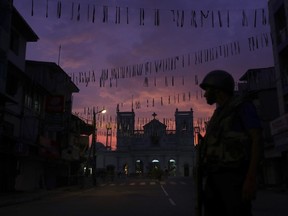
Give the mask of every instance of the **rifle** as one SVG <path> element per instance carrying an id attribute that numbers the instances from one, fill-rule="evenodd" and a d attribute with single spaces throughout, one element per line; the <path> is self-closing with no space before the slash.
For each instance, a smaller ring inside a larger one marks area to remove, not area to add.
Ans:
<path id="1" fill-rule="evenodd" d="M 195 177 L 195 187 L 196 185 L 195 192 L 196 197 L 195 210 L 195 215 L 198 216 L 202 216 L 203 200 L 203 175 L 202 164 L 201 151 L 202 143 L 204 138 L 203 137 L 200 133 L 197 133 L 198 139 L 198 143 L 195 147 L 196 151 L 196 165 L 195 170 L 196 168 Z"/>

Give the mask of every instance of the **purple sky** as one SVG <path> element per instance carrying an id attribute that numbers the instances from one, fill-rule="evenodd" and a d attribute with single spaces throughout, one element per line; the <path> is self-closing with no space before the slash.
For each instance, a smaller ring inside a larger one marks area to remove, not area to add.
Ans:
<path id="1" fill-rule="evenodd" d="M 133 97 L 136 119 L 152 118 L 152 113 L 156 111 L 158 120 L 173 118 L 176 107 L 181 111 L 193 109 L 195 120 L 203 119 L 209 117 L 214 107 L 206 105 L 205 99 L 201 97 L 201 91 L 196 82 L 197 78 L 200 83 L 206 73 L 214 69 L 223 69 L 232 73 L 236 81 L 250 68 L 267 67 L 273 66 L 272 48 L 270 38 L 268 46 L 263 46 L 264 35 L 270 32 L 270 25 L 262 25 L 262 8 L 265 8 L 265 16 L 268 20 L 267 0 L 241 0 L 237 1 L 225 0 L 158 0 L 93 1 L 89 0 L 61 0 L 61 17 L 57 18 L 57 0 L 48 0 L 48 18 L 45 17 L 47 0 L 33 0 L 33 16 L 31 16 L 32 0 L 14 0 L 14 5 L 39 37 L 39 42 L 28 44 L 27 53 L 27 59 L 36 60 L 58 62 L 59 48 L 61 44 L 60 66 L 70 75 L 79 76 L 79 72 L 94 73 L 97 82 L 89 82 L 87 87 L 84 83 L 79 83 L 80 93 L 74 95 L 73 110 L 84 116 L 84 107 L 105 107 L 107 111 L 106 119 L 115 119 L 117 103 L 122 111 L 130 111 Z M 108 69 L 110 79 L 110 71 L 117 68 L 144 64 L 150 62 L 153 68 L 140 76 L 120 78 L 116 81 L 112 80 L 112 88 L 107 81 L 104 87 L 100 87 L 99 82 L 102 69 Z M 213 50 L 218 50 L 218 58 L 195 64 L 195 54 L 206 49 Z M 155 72 L 155 66 L 158 60 L 174 59 L 177 55 L 179 58 L 174 69 Z M 232 55 L 230 50 L 228 56 L 220 55 L 220 45 L 223 53 L 224 44 L 230 47 L 237 43 L 240 49 Z M 248 37 L 258 36 L 259 48 L 249 52 Z M 155 27 L 154 22 L 155 9 L 159 9 L 160 19 L 160 25 Z M 108 23 L 103 23 L 103 6 L 108 6 Z M 115 24 L 116 7 L 120 7 L 120 24 Z M 195 11 L 197 27 L 191 25 L 192 10 Z M 140 8 L 144 8 L 144 25 L 140 25 Z M 247 18 L 248 26 L 242 26 L 243 9 Z M 201 12 L 209 17 L 203 19 L 203 27 L 201 27 Z M 80 20 L 77 22 L 78 5 L 80 5 Z M 92 21 L 94 4 L 96 9 L 94 23 Z M 255 10 L 257 8 L 256 21 L 256 26 L 254 26 Z M 227 14 L 229 10 L 229 27 L 227 27 Z M 73 19 L 71 21 L 72 13 L 72 3 L 74 3 Z M 221 14 L 222 28 L 219 22 L 219 12 Z M 105 127 L 105 123 L 97 126 L 98 128 Z M 128 25 L 126 7 L 129 11 Z M 185 61 L 183 67 L 182 56 Z M 89 6 L 89 20 L 88 17 L 88 4 Z M 188 64 L 188 55 L 191 60 Z M 140 103 L 140 108 L 135 105 Z M 183 27 L 180 26 L 183 19 Z"/>

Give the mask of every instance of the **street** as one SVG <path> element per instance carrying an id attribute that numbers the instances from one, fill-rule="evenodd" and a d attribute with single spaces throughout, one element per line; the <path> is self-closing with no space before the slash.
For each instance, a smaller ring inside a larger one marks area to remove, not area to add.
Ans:
<path id="1" fill-rule="evenodd" d="M 130 216 L 154 216 L 165 215 L 190 216 L 194 214 L 194 202 L 193 183 L 191 178 L 171 178 L 159 181 L 154 179 L 118 179 L 114 182 L 110 182 L 104 183 L 98 182 L 98 186 L 84 190 L 76 190 L 64 191 L 58 194 L 44 197 L 38 200 L 0 208 L 0 215 L 19 216 L 27 215 L 32 216 L 36 215 L 47 216 L 59 216 L 67 215 L 71 216 L 75 215 L 88 216 L 92 215 L 107 216 L 121 215 Z"/>
<path id="2" fill-rule="evenodd" d="M 1 196 L 0 216 L 21 216 L 25 215 L 34 216 L 61 216 L 65 215 L 74 216 L 91 216 L 89 215 L 108 216 L 122 215 L 129 216 L 165 216 L 191 216 L 195 215 L 195 192 L 192 178 L 182 177 L 165 178 L 160 181 L 153 179 L 129 178 L 118 178 L 114 181 L 104 182 L 98 181 L 97 187 L 80 188 L 78 187 L 71 187 L 39 193 L 25 193 L 18 196 L 17 195 L 8 197 Z M 257 198 L 253 203 L 253 216 L 286 216 L 288 213 L 287 199 L 288 201 L 288 193 L 278 189 L 267 189 L 259 190 Z"/>

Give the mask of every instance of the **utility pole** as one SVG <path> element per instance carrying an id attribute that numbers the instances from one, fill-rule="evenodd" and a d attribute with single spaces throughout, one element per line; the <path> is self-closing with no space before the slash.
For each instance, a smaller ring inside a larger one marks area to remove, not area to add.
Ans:
<path id="1" fill-rule="evenodd" d="M 92 174 L 93 178 L 93 185 L 96 186 L 97 184 L 96 173 L 97 165 L 96 148 L 97 134 L 96 119 L 96 115 L 100 113 L 106 113 L 106 109 L 103 109 L 101 110 L 97 112 L 96 113 L 94 109 L 93 112 L 93 125 L 92 140 L 92 144 L 91 144 L 93 156 L 93 165 L 92 169 L 93 175 Z"/>
<path id="2" fill-rule="evenodd" d="M 97 183 L 96 176 L 96 159 L 97 161 L 96 154 L 96 114 L 94 110 L 93 111 L 93 128 L 92 139 L 93 159 L 93 169 L 92 167 L 93 175 L 93 184 L 95 187 Z"/>

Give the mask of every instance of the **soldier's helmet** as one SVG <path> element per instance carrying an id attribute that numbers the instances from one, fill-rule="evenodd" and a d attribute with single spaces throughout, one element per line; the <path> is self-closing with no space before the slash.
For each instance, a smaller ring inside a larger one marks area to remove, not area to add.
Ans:
<path id="1" fill-rule="evenodd" d="M 205 90 L 206 90 L 207 87 L 223 90 L 225 92 L 233 96 L 235 84 L 234 79 L 231 74 L 223 70 L 213 70 L 206 75 L 203 80 L 200 84 L 200 87 Z"/>

